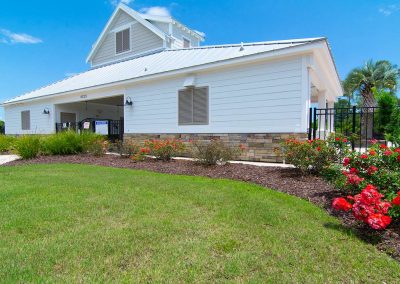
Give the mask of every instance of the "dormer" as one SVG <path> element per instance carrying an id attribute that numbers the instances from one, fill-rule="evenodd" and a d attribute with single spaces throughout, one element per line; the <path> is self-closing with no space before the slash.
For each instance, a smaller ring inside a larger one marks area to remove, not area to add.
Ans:
<path id="1" fill-rule="evenodd" d="M 93 68 L 129 59 L 135 57 L 153 53 L 161 51 L 165 49 L 174 49 L 198 47 L 205 37 L 199 32 L 192 30 L 171 17 L 164 17 L 141 14 L 123 4 L 119 4 L 97 40 L 92 49 L 87 59 Z"/>

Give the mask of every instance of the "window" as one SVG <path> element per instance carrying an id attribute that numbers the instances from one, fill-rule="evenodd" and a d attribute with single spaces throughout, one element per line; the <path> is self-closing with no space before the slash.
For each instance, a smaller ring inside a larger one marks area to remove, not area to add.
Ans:
<path id="1" fill-rule="evenodd" d="M 117 55 L 119 53 L 125 52 L 130 50 L 130 30 L 129 28 L 118 32 L 116 32 L 116 51 Z"/>
<path id="2" fill-rule="evenodd" d="M 183 48 L 190 48 L 191 44 L 191 41 L 189 39 L 185 38 L 183 38 Z"/>
<path id="3" fill-rule="evenodd" d="M 21 129 L 24 130 L 30 130 L 30 111 L 22 111 L 21 114 Z"/>
<path id="4" fill-rule="evenodd" d="M 193 88 L 193 87 L 179 91 L 178 97 L 179 103 L 179 125 L 207 125 L 209 118 L 209 87 Z"/>

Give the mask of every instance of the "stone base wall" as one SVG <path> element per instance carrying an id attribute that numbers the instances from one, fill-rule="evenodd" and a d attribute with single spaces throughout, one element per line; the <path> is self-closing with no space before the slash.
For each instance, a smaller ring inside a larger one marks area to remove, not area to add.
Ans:
<path id="1" fill-rule="evenodd" d="M 147 140 L 156 139 L 179 139 L 185 142 L 193 141 L 206 142 L 217 139 L 221 140 L 228 145 L 235 147 L 244 146 L 245 150 L 239 158 L 239 160 L 247 161 L 266 162 L 275 162 L 279 163 L 283 162 L 280 152 L 281 147 L 280 143 L 291 137 L 299 139 L 307 139 L 307 133 L 265 133 L 263 134 L 124 134 L 124 140 L 142 144 Z M 183 155 L 188 157 L 190 151 Z M 190 142 L 186 145 L 190 148 Z"/>

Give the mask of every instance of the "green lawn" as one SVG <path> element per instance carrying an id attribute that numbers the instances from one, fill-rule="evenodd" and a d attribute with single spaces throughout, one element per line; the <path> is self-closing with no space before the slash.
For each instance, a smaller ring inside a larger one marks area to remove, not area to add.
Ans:
<path id="1" fill-rule="evenodd" d="M 400 278 L 400 265 L 389 257 L 359 240 L 348 231 L 342 229 L 337 220 L 306 201 L 257 186 L 240 182 L 193 177 L 164 175 L 147 172 L 79 165 L 36 165 L 16 167 L 0 167 L 0 282 L 97 282 L 101 281 L 136 282 L 269 282 L 279 283 L 290 282 L 379 282 L 396 283 Z"/>

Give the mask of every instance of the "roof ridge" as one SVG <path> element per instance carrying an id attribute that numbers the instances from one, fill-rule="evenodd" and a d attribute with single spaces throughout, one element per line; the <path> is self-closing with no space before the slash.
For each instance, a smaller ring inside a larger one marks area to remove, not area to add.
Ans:
<path id="1" fill-rule="evenodd" d="M 295 44 L 308 43 L 322 40 L 326 40 L 326 38 L 324 37 L 319 37 L 317 38 L 312 38 L 296 39 L 284 40 L 270 41 L 256 42 L 252 42 L 233 44 L 232 44 L 210 45 L 186 48 L 179 48 L 175 49 L 171 48 L 170 49 L 166 49 L 166 51 L 170 51 L 191 50 L 202 49 L 221 48 L 225 48 L 245 46 L 260 46 L 264 45 L 283 44 Z"/>

